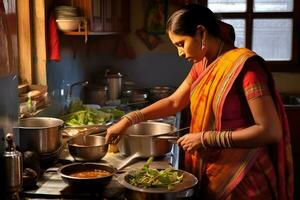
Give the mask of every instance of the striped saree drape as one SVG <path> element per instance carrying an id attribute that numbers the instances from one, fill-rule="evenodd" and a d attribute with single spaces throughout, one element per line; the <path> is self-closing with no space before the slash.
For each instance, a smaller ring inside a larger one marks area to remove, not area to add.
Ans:
<path id="1" fill-rule="evenodd" d="M 195 133 L 203 131 L 216 130 L 221 130 L 221 122 L 222 110 L 225 99 L 233 84 L 243 67 L 247 59 L 256 55 L 255 53 L 245 48 L 231 50 L 218 58 L 205 69 L 193 83 L 190 97 L 191 103 L 190 107 L 192 115 L 190 132 Z M 225 199 L 240 182 L 251 167 L 261 152 L 261 148 L 232 148 L 230 149 L 214 149 L 200 150 L 190 153 L 185 153 L 185 169 L 198 176 L 201 181 L 202 190 L 205 190 L 207 197 L 213 199 Z M 205 179 L 203 176 L 205 172 Z"/>

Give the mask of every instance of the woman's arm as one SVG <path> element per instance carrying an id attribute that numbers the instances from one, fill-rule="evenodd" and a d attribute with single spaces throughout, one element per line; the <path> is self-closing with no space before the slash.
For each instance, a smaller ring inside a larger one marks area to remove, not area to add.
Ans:
<path id="1" fill-rule="evenodd" d="M 187 106 L 189 102 L 190 88 L 191 79 L 189 75 L 187 77 L 175 92 L 171 95 L 170 96 L 160 100 L 146 107 L 139 111 L 142 113 L 144 120 L 156 119 L 157 118 L 169 116 L 174 114 L 182 109 L 186 106 Z M 131 124 L 131 122 L 127 117 L 123 118 L 117 123 L 107 129 L 106 139 L 106 143 L 113 143 L 111 142 L 117 143 L 119 139 L 119 135 L 123 133 L 125 129 L 129 127 Z"/>
<path id="2" fill-rule="evenodd" d="M 254 119 L 255 124 L 247 128 L 235 131 L 232 133 L 232 137 L 235 147 L 254 147 L 261 146 L 280 141 L 282 134 L 282 129 L 280 119 L 278 114 L 273 100 L 270 95 L 265 95 L 267 96 L 262 96 L 248 101 L 249 106 Z"/>

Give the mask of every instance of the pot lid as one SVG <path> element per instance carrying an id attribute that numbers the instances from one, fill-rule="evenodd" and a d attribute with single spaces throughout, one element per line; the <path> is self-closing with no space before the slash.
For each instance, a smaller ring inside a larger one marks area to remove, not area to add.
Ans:
<path id="1" fill-rule="evenodd" d="M 110 73 L 112 74 L 108 73 L 106 77 L 109 78 L 121 78 L 124 76 L 119 72 L 115 73 Z"/>

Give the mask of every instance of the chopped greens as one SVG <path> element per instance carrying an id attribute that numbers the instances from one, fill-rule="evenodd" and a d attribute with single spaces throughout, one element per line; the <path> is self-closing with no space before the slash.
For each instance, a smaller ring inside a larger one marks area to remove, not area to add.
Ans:
<path id="1" fill-rule="evenodd" d="M 128 179 L 129 183 L 134 186 L 141 187 L 139 188 L 160 187 L 168 188 L 168 190 L 172 190 L 175 184 L 180 183 L 183 179 L 183 174 L 181 174 L 177 171 L 170 167 L 167 168 L 163 170 L 154 169 L 149 167 L 150 165 L 153 161 L 153 157 L 150 157 L 142 169 L 134 171 L 133 173 L 129 174 Z"/>

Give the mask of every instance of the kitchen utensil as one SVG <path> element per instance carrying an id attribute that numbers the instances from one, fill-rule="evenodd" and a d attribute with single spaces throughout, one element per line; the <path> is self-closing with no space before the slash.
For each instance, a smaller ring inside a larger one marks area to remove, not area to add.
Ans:
<path id="1" fill-rule="evenodd" d="M 179 129 L 168 133 L 162 136 L 159 136 L 155 138 L 158 139 L 164 139 L 169 141 L 170 143 L 177 144 L 177 139 L 178 141 L 179 137 L 181 137 L 181 134 L 177 135 L 173 135 L 178 132 L 178 133 L 184 130 L 187 130 L 191 127 L 185 127 L 180 129 Z"/>
<path id="2" fill-rule="evenodd" d="M 23 167 L 22 154 L 18 151 L 16 150 L 15 145 L 13 140 L 13 136 L 10 132 L 6 136 L 6 138 L 7 148 L 3 155 L 3 160 L 5 175 L 5 188 L 7 192 L 11 193 L 15 193 L 20 191 L 22 187 L 22 175 Z"/>
<path id="3" fill-rule="evenodd" d="M 175 170 L 179 172 L 180 173 L 178 174 L 183 174 L 183 180 L 179 183 L 174 185 L 174 187 L 170 190 L 167 188 L 141 188 L 131 185 L 128 178 L 130 173 L 133 173 L 133 171 L 128 172 L 123 174 L 120 174 L 117 179 L 118 182 L 129 190 L 128 191 L 125 195 L 131 199 L 174 199 L 190 197 L 194 194 L 193 187 L 197 186 L 198 180 L 194 175 L 182 170 Z"/>
<path id="4" fill-rule="evenodd" d="M 122 89 L 122 79 L 123 77 L 121 73 L 115 73 L 111 74 L 107 73 L 106 78 L 107 78 L 108 88 L 109 96 L 109 100 L 115 100 L 120 98 Z"/>
<path id="5" fill-rule="evenodd" d="M 141 122 L 130 127 L 126 130 L 123 136 L 119 142 L 118 145 L 119 150 L 122 155 L 132 155 L 137 152 L 140 153 L 140 157 L 146 158 L 152 156 L 161 156 L 171 151 L 172 145 L 167 140 L 163 140 L 155 139 L 155 137 L 165 135 L 175 130 L 175 127 L 169 124 L 158 122 Z"/>
<path id="6" fill-rule="evenodd" d="M 155 102 L 159 100 L 167 97 L 171 95 L 175 90 L 176 89 L 168 86 L 156 86 L 158 87 L 154 87 L 149 89 L 149 94 L 150 92 L 149 98 L 151 102 Z"/>
<path id="7" fill-rule="evenodd" d="M 143 102 L 147 101 L 148 95 L 148 93 L 142 90 L 134 89 L 128 90 L 130 89 L 123 91 L 122 92 L 122 96 L 126 98 L 129 104 L 130 103 L 134 103 Z"/>
<path id="8" fill-rule="evenodd" d="M 19 138 L 21 151 L 25 151 L 30 150 L 37 152 L 39 154 L 48 154 L 57 151 L 61 145 L 62 139 L 60 129 L 63 125 L 63 121 L 59 119 L 55 118 L 45 117 L 32 117 L 30 118 L 20 119 L 19 126 L 15 128 L 19 130 L 15 132 L 17 133 Z"/>
<path id="9" fill-rule="evenodd" d="M 88 86 L 86 89 L 86 101 L 89 103 L 97 104 L 102 106 L 105 105 L 106 102 L 108 98 L 108 87 L 106 86 Z"/>
<path id="10" fill-rule="evenodd" d="M 108 144 L 105 144 L 105 137 L 101 136 L 89 135 L 85 136 L 80 136 L 73 138 L 72 139 L 68 141 L 68 146 L 69 152 L 76 161 L 85 161 L 83 162 L 92 161 L 98 161 L 102 159 L 106 154 L 108 150 Z"/>
<path id="11" fill-rule="evenodd" d="M 80 25 L 83 20 L 83 18 L 82 17 L 78 17 L 70 16 L 68 17 L 61 17 L 58 19 L 56 19 L 56 22 L 59 30 L 64 31 L 71 31 L 78 30 L 80 29 Z"/>
<path id="12" fill-rule="evenodd" d="M 83 186 L 87 187 L 92 186 L 103 187 L 107 185 L 111 181 L 112 177 L 116 172 L 116 169 L 111 166 L 106 165 L 98 163 L 73 163 L 71 164 L 65 165 L 58 169 L 58 174 L 62 177 L 63 181 L 70 185 L 71 186 L 79 187 Z M 85 171 L 88 170 L 104 170 L 110 173 L 110 175 L 108 176 L 92 178 L 79 178 L 71 176 L 69 175 L 72 173 Z"/>

